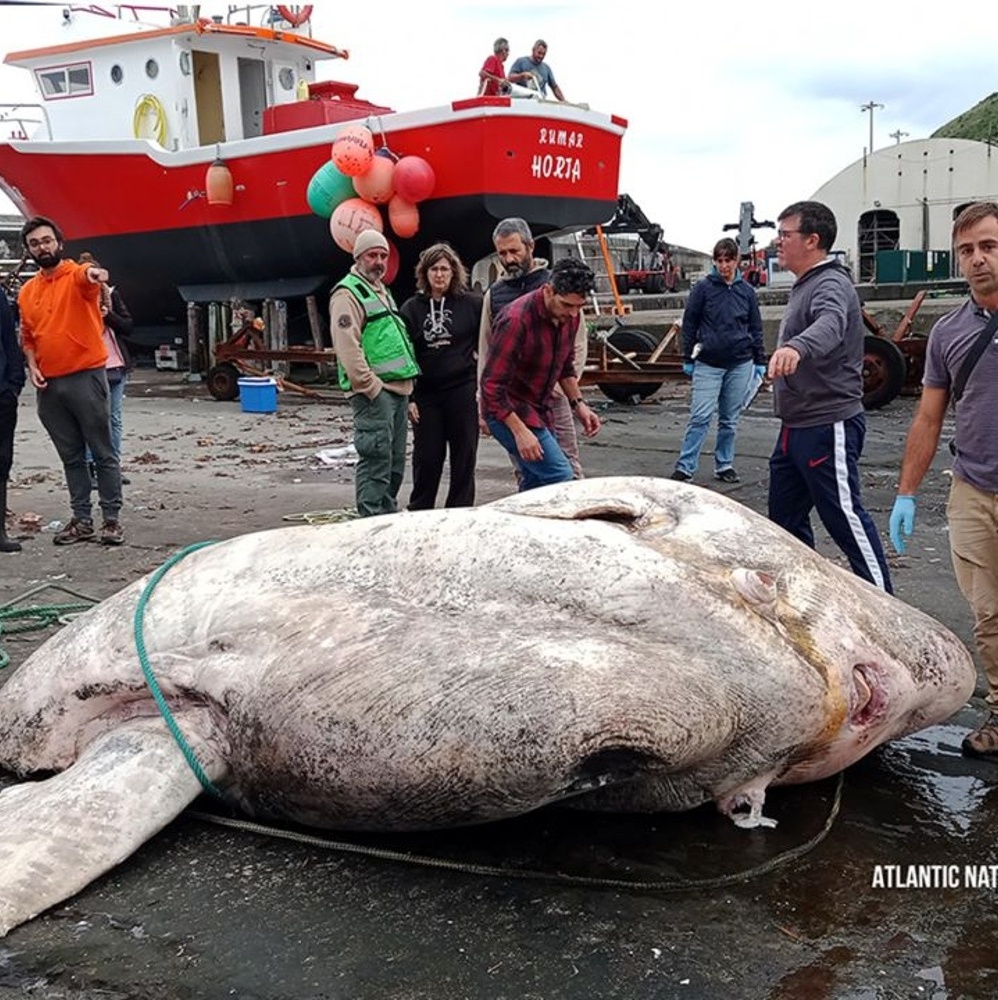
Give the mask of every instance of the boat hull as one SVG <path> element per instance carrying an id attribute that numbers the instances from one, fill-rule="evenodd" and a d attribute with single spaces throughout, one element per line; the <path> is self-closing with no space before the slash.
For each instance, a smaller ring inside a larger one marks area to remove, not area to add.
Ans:
<path id="1" fill-rule="evenodd" d="M 278 293 L 284 284 L 290 296 L 320 290 L 344 274 L 353 261 L 331 241 L 327 220 L 311 214 L 209 226 L 195 226 L 156 232 L 105 234 L 67 241 L 68 252 L 75 256 L 86 249 L 115 275 L 138 322 L 148 325 L 167 325 L 182 322 L 186 314 L 185 301 L 213 301 L 234 297 L 259 298 L 258 286 L 272 287 Z M 413 286 L 412 274 L 420 248 L 445 239 L 469 264 L 491 251 L 490 233 L 498 220 L 515 214 L 530 219 L 536 236 L 577 225 L 579 216 L 601 219 L 612 213 L 612 207 L 598 201 L 566 207 L 563 202 L 498 195 L 434 200 L 425 207 L 419 240 L 398 241 L 400 262 L 395 288 L 400 294 Z"/>
<path id="2" fill-rule="evenodd" d="M 305 197 L 310 177 L 325 162 L 342 123 L 173 153 L 145 141 L 0 143 L 0 184 L 25 215 L 51 216 L 63 229 L 71 255 L 87 250 L 111 270 L 140 325 L 181 323 L 186 315 L 185 301 L 203 300 L 209 288 L 225 299 L 259 283 L 300 289 L 311 283 L 318 289 L 345 271 L 351 260 L 331 241 L 328 220 L 311 213 Z M 433 196 L 420 205 L 420 230 L 412 239 L 393 239 L 401 255 L 397 291 L 407 291 L 418 251 L 436 240 L 449 240 L 468 265 L 491 251 L 491 233 L 498 219 L 514 215 L 527 219 L 536 235 L 592 225 L 610 218 L 616 207 L 621 139 L 626 122 L 568 106 L 489 98 L 457 103 L 446 108 L 381 117 L 377 141 L 399 155 L 420 154 L 432 164 L 437 178 Z M 205 170 L 218 154 L 231 169 L 236 191 L 231 205 L 209 205 L 205 193 Z"/>

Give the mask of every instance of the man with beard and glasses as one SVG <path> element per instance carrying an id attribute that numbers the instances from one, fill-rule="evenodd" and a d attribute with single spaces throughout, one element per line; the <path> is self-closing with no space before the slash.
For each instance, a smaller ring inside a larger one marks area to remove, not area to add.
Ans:
<path id="1" fill-rule="evenodd" d="M 493 233 L 493 242 L 503 273 L 490 287 L 484 297 L 479 338 L 478 363 L 479 383 L 486 363 L 494 319 L 511 303 L 523 295 L 535 291 L 550 281 L 551 273 L 546 259 L 533 257 L 535 242 L 528 224 L 522 218 L 512 217 L 500 220 Z M 579 446 L 575 423 L 569 403 L 560 386 L 556 386 L 550 405 L 550 429 L 573 469 L 573 478 L 583 478 L 579 455 Z M 585 322 L 578 324 L 574 346 L 575 372 L 581 373 L 585 364 L 588 348 L 588 332 Z M 482 416 L 479 423 L 481 433 L 490 433 Z"/>
<path id="2" fill-rule="evenodd" d="M 22 341 L 31 381 L 36 389 L 39 420 L 48 432 L 63 464 L 73 517 L 52 539 L 59 546 L 97 539 L 92 518 L 91 482 L 87 461 L 88 447 L 96 466 L 99 504 L 104 518 L 99 539 L 105 545 L 122 545 L 124 536 L 119 517 L 122 504 L 120 464 L 113 448 L 110 427 L 110 395 L 105 366 L 107 358 L 100 307 L 102 286 L 108 279 L 108 271 L 92 263 L 79 264 L 63 257 L 63 235 L 51 219 L 36 216 L 25 223 L 21 232 L 24 247 L 41 270 L 22 287 L 18 298 Z"/>
<path id="3" fill-rule="evenodd" d="M 522 491 L 544 485 L 573 479 L 573 470 L 550 429 L 550 409 L 555 385 L 560 385 L 587 438 L 595 436 L 601 427 L 599 417 L 583 402 L 574 361 L 574 346 L 582 309 L 594 285 L 594 274 L 583 261 L 567 257 L 557 263 L 547 284 L 509 304 L 497 317 L 490 344 L 490 352 L 481 381 L 481 409 L 496 440 L 507 450 L 520 472 L 518 488 Z"/>
<path id="4" fill-rule="evenodd" d="M 348 396 L 354 416 L 354 442 L 358 455 L 355 484 L 357 512 L 361 517 L 396 512 L 397 498 L 404 476 L 408 402 L 419 370 L 406 326 L 383 279 L 387 270 L 389 250 L 386 238 L 374 229 L 360 232 L 353 247 L 354 266 L 334 288 L 330 298 L 330 322 L 340 385 Z"/>

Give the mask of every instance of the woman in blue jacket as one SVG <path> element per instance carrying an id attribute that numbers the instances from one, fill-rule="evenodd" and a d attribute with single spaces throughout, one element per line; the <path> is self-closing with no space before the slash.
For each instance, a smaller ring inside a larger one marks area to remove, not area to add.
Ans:
<path id="1" fill-rule="evenodd" d="M 727 484 L 740 481 L 733 465 L 737 424 L 754 379 L 762 380 L 766 370 L 760 310 L 754 289 L 740 277 L 738 247 L 733 239 L 724 238 L 713 249 L 714 269 L 691 290 L 682 322 L 684 372 L 692 378 L 691 412 L 672 479 L 691 481 L 696 473 L 700 453 L 716 411 L 719 417 L 715 449 L 715 478 Z"/>

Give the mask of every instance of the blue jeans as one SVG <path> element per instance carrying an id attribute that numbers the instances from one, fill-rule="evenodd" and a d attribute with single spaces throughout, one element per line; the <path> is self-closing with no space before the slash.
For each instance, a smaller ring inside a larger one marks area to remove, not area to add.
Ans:
<path id="1" fill-rule="evenodd" d="M 123 375 L 119 382 L 109 382 L 110 424 L 111 441 L 113 450 L 120 463 L 123 425 L 122 420 L 122 402 L 124 398 L 127 375 Z M 86 456 L 88 465 L 93 463 L 93 457 L 88 446 Z"/>
<path id="2" fill-rule="evenodd" d="M 753 362 L 748 360 L 732 368 L 719 368 L 695 361 L 692 382 L 691 412 L 676 466 L 677 470 L 693 476 L 697 469 L 700 452 L 708 433 L 715 410 L 719 418 L 714 455 L 716 473 L 733 467 L 736 429 L 741 411 L 753 374 Z"/>
<path id="3" fill-rule="evenodd" d="M 551 431 L 546 428 L 530 428 L 542 447 L 543 453 L 541 460 L 536 462 L 527 462 L 519 455 L 514 436 L 505 423 L 491 418 L 486 418 L 489 428 L 494 438 L 507 450 L 520 473 L 519 482 L 519 491 L 524 491 L 548 484 L 571 481 L 574 477 L 572 466 Z"/>

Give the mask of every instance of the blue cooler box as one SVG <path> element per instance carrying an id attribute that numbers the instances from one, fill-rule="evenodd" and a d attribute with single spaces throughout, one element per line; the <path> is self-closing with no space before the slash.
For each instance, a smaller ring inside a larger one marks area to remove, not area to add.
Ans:
<path id="1" fill-rule="evenodd" d="M 277 408 L 277 384 L 275 378 L 269 377 L 239 377 L 238 383 L 241 406 L 243 412 L 265 413 L 274 413 Z"/>

